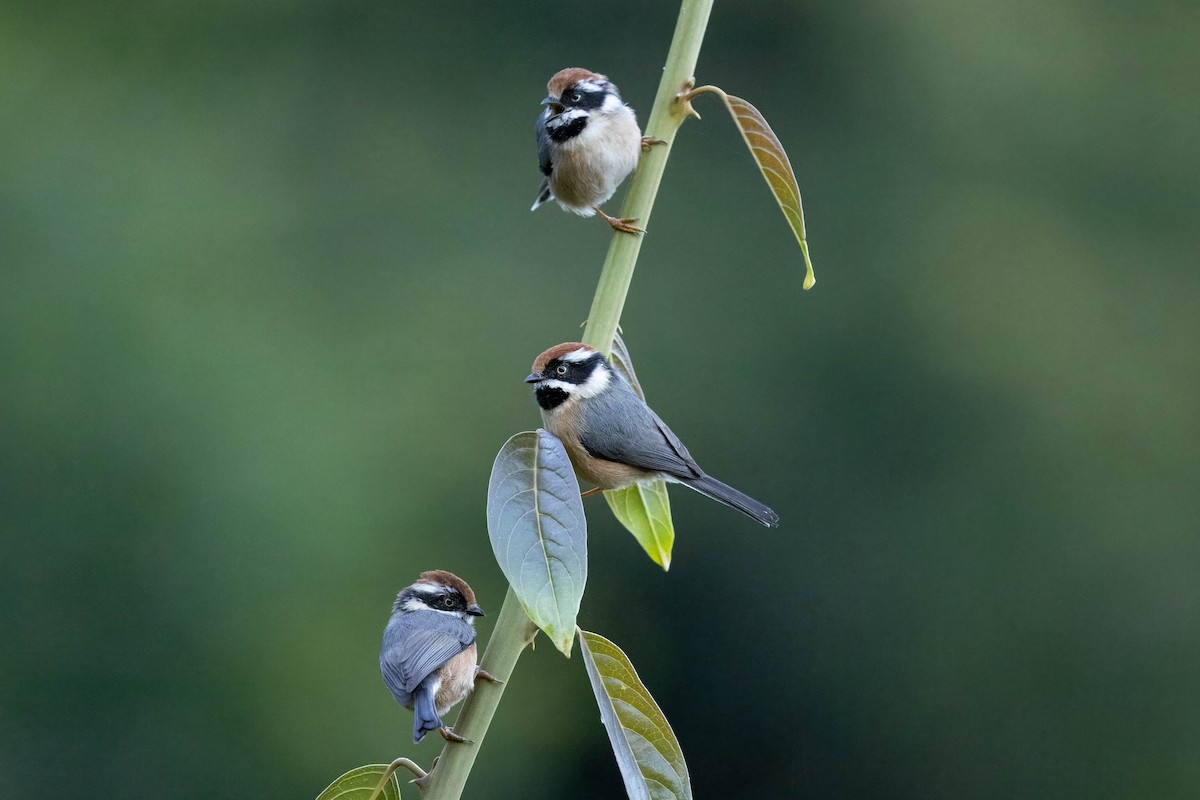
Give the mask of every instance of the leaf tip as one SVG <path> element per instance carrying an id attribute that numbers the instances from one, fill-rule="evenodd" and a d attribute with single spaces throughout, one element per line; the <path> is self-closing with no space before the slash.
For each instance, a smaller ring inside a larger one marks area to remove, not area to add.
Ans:
<path id="1" fill-rule="evenodd" d="M 806 241 L 800 238 L 799 242 L 804 259 L 806 268 L 806 273 L 803 285 L 805 291 L 810 290 L 816 283 L 814 270 L 810 258 Z"/>

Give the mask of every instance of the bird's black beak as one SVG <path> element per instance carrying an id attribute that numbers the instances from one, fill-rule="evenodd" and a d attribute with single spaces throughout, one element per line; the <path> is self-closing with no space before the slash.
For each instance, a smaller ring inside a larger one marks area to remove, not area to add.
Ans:
<path id="1" fill-rule="evenodd" d="M 548 106 L 552 114 L 556 115 L 562 113 L 564 107 L 558 98 L 554 98 L 553 96 L 548 96 L 541 101 L 541 105 Z"/>
<path id="2" fill-rule="evenodd" d="M 524 379 L 526 383 L 537 383 L 543 380 L 544 376 L 538 372 L 533 372 Z"/>
<path id="3" fill-rule="evenodd" d="M 486 616 L 484 611 L 479 605 L 475 604 L 471 604 L 467 606 L 466 611 L 469 615 L 480 617 Z"/>

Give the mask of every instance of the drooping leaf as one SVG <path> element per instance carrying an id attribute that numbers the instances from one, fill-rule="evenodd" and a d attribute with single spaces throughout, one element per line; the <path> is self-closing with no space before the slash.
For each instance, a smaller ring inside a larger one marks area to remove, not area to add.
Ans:
<path id="1" fill-rule="evenodd" d="M 666 483 L 660 479 L 647 484 L 638 484 L 620 489 L 602 492 L 615 517 L 635 538 L 652 560 L 665 570 L 669 569 L 673 544 L 675 536 Z M 614 338 L 611 356 L 612 366 L 627 379 L 640 398 L 646 399 L 637 379 L 627 347 L 619 333 Z"/>
<path id="2" fill-rule="evenodd" d="M 690 95 L 706 92 L 717 94 L 724 102 L 798 241 L 805 261 L 806 275 L 803 284 L 805 290 L 811 289 L 816 282 L 807 244 L 802 201 L 796 178 L 785 150 L 777 137 L 763 116 L 752 104 L 741 98 L 727 94 L 717 87 L 706 86 L 694 89 Z"/>
<path id="3" fill-rule="evenodd" d="M 675 800 L 692 797 L 688 770 L 679 744 L 667 720 L 639 678 L 627 656 L 612 642 L 597 634 L 580 630 L 579 635 L 585 666 L 630 800 Z"/>
<path id="4" fill-rule="evenodd" d="M 487 506 L 487 526 L 496 559 L 530 619 L 542 629 L 560 651 L 570 656 L 577 615 L 587 577 L 586 523 L 577 478 L 561 441 L 541 428 L 535 432 L 524 432 L 511 437 L 497 454 L 490 477 Z"/>
<path id="5" fill-rule="evenodd" d="M 337 779 L 317 797 L 317 800 L 370 800 L 372 794 L 389 768 L 387 764 L 373 764 L 359 767 L 344 774 Z M 382 790 L 377 796 L 377 800 L 401 800 L 400 785 L 395 772 L 391 772 Z"/>
<path id="6" fill-rule="evenodd" d="M 604 491 L 604 496 L 614 516 L 635 538 L 652 560 L 666 571 L 670 566 L 673 543 L 675 538 L 666 483 L 660 479 L 647 484 L 637 484 L 620 489 Z"/>

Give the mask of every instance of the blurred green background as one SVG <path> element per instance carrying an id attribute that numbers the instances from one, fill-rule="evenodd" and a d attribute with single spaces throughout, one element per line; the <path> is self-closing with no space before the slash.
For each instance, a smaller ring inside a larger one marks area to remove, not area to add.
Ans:
<path id="1" fill-rule="evenodd" d="M 719 2 L 713 13 L 697 76 L 755 102 L 788 148 L 804 194 L 818 287 L 802 294 L 800 253 L 722 107 L 710 97 L 679 134 L 622 322 L 649 398 L 711 472 L 777 508 L 785 523 L 769 532 L 687 491 L 673 491 L 679 538 L 670 574 L 656 569 L 598 501 L 591 504 L 591 579 L 580 621 L 622 645 L 676 727 L 699 797 L 1194 798 L 1200 790 L 1200 335 L 1198 104 L 1200 5 L 1162 2 Z M 485 487 L 493 456 L 509 434 L 539 424 L 524 376 L 537 351 L 579 334 L 610 235 L 604 225 L 549 209 L 528 213 L 538 182 L 532 124 L 549 74 L 571 64 L 607 72 L 646 119 L 674 24 L 675 3 L 560 3 L 225 2 L 5 3 L 0 25 L 0 797 L 311 797 L 346 768 L 408 754 L 428 764 L 439 743 L 410 744 L 411 716 L 394 704 L 377 675 L 377 646 L 393 594 L 425 568 L 450 568 L 470 580 L 494 620 L 505 590 L 484 530 Z M 567 662 L 545 643 L 521 660 L 468 786 L 469 798 L 613 798 L 622 790 L 578 655 Z"/>

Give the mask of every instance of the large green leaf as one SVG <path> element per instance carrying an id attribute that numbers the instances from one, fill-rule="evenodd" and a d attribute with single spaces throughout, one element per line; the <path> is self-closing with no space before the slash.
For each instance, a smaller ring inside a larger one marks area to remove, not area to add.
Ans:
<path id="1" fill-rule="evenodd" d="M 692 90 L 688 96 L 689 100 L 697 94 L 704 93 L 718 94 L 725 104 L 798 242 L 805 262 L 806 274 L 803 284 L 805 290 L 811 289 L 815 282 L 815 277 L 807 246 L 803 209 L 798 183 L 785 150 L 777 137 L 763 116 L 752 104 L 741 98 L 733 96 L 714 86 L 703 86 Z"/>
<path id="2" fill-rule="evenodd" d="M 584 662 L 630 800 L 680 800 L 692 797 L 688 770 L 679 744 L 667 720 L 639 678 L 627 656 L 612 642 L 597 634 L 580 630 L 579 635 Z"/>
<path id="3" fill-rule="evenodd" d="M 647 484 L 639 484 L 603 493 L 610 508 L 618 520 L 635 538 L 654 562 L 665 570 L 669 569 L 673 544 L 675 537 L 666 483 L 660 479 Z M 611 357 L 612 366 L 627 379 L 640 398 L 646 399 L 637 379 L 628 350 L 621 336 L 617 334 L 614 339 Z"/>
<path id="4" fill-rule="evenodd" d="M 373 764 L 359 767 L 348 772 L 337 779 L 317 797 L 317 800 L 369 800 L 390 766 L 385 764 Z M 380 800 L 401 800 L 400 785 L 395 772 L 391 772 L 382 790 L 376 797 Z"/>
<path id="5" fill-rule="evenodd" d="M 535 432 L 524 432 L 511 437 L 496 456 L 489 484 L 487 507 L 487 525 L 495 557 L 530 619 L 542 629 L 560 651 L 569 656 L 587 575 L 586 523 L 577 478 L 561 441 L 541 428 Z"/>

